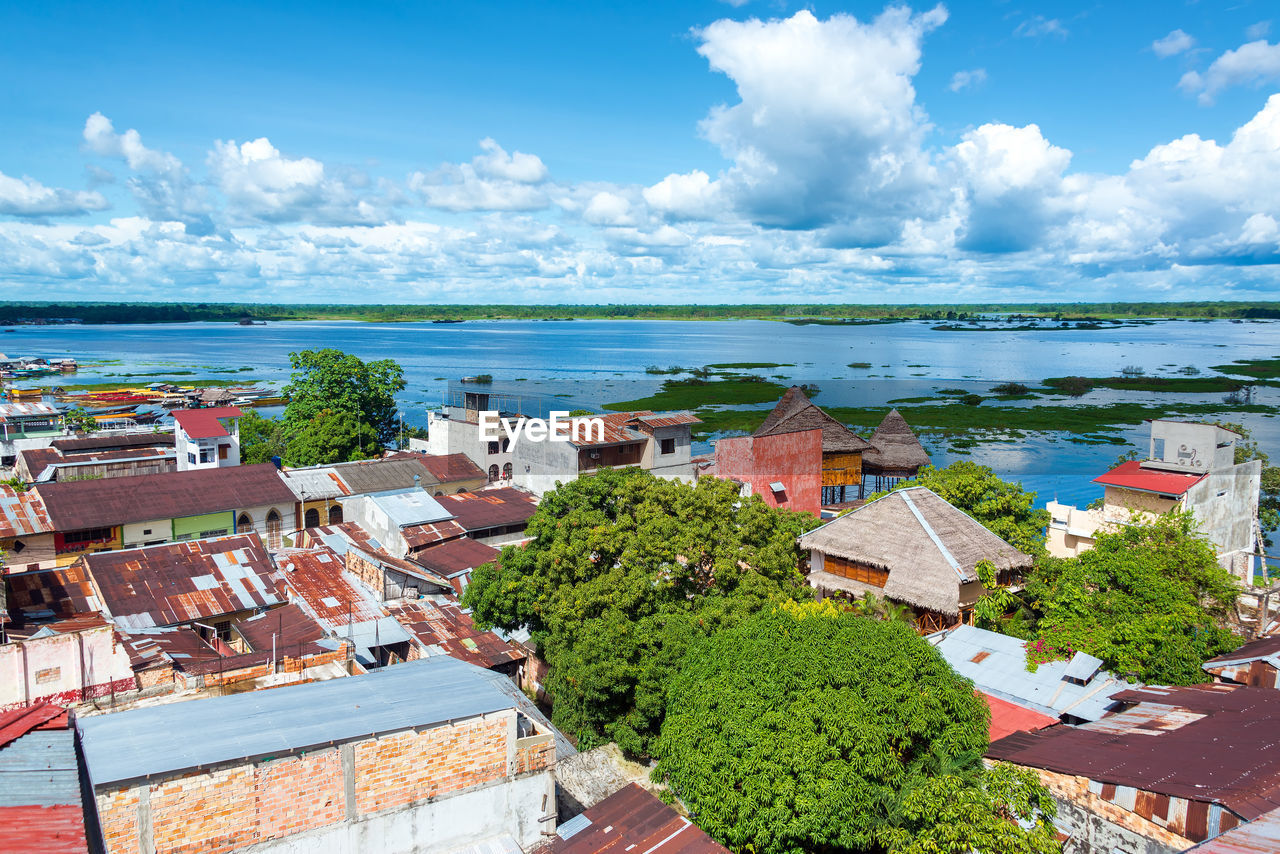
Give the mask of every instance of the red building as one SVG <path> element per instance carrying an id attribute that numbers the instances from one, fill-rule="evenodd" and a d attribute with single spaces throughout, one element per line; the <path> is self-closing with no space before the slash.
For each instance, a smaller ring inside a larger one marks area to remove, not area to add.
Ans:
<path id="1" fill-rule="evenodd" d="M 817 428 L 769 435 L 719 439 L 716 443 L 714 473 L 717 477 L 741 482 L 771 506 L 819 514 L 821 508 L 822 486 L 823 430 Z"/>

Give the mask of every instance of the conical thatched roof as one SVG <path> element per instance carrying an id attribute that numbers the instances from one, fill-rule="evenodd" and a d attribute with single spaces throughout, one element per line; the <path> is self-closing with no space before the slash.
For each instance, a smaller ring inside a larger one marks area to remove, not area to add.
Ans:
<path id="1" fill-rule="evenodd" d="M 823 453 L 865 451 L 870 449 L 871 445 L 809 400 L 799 386 L 793 386 L 787 391 L 761 426 L 754 432 L 752 436 L 768 436 L 821 428 L 823 434 L 822 449 Z"/>
<path id="2" fill-rule="evenodd" d="M 960 584 L 977 580 L 976 564 L 983 559 L 991 561 L 997 570 L 1028 569 L 1033 559 L 1015 548 L 926 487 L 909 487 L 882 497 L 799 537 L 799 546 L 889 572 L 887 583 L 882 592 L 886 597 L 935 612 L 954 615 L 959 613 Z"/>
<path id="3" fill-rule="evenodd" d="M 871 449 L 864 453 L 864 469 L 871 474 L 882 472 L 916 472 L 920 467 L 931 464 L 931 459 L 905 420 L 896 408 L 891 410 L 870 438 Z"/>

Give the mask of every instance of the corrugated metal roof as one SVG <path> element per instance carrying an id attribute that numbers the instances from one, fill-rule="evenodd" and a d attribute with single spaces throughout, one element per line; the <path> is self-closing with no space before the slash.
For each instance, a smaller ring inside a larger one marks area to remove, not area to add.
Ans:
<path id="1" fill-rule="evenodd" d="M 473 492 L 438 497 L 438 502 L 468 531 L 526 523 L 537 509 L 537 498 L 529 493 L 510 486 Z"/>
<path id="2" fill-rule="evenodd" d="M 1274 854 L 1280 850 L 1280 810 L 1273 810 L 1254 820 L 1232 829 L 1214 838 L 1187 849 L 1187 854 L 1258 854 Z"/>
<path id="3" fill-rule="evenodd" d="M 44 501 L 55 530 L 68 531 L 177 518 L 277 504 L 292 507 L 296 500 L 272 464 L 266 463 L 105 479 L 41 484 L 34 488 Z"/>
<path id="4" fill-rule="evenodd" d="M 84 853 L 87 848 L 79 770 L 74 734 L 69 727 L 66 711 L 56 706 L 42 704 L 0 715 L 0 852 L 39 852 L 45 854 Z"/>
<path id="5" fill-rule="evenodd" d="M 466 454 L 460 453 L 443 455 L 422 455 L 419 461 L 432 474 L 436 481 L 442 484 L 466 480 L 482 480 L 487 476 Z"/>
<path id="6" fill-rule="evenodd" d="M 30 806 L 0 807 L 0 852 L 38 852 L 42 854 L 84 854 L 88 849 L 84 820 L 84 814 L 82 805 L 61 805 L 52 807 Z"/>
<path id="7" fill-rule="evenodd" d="M 94 553 L 83 558 L 102 598 L 105 611 L 123 628 L 176 625 L 283 603 L 271 559 L 256 532 L 125 550 Z"/>
<path id="8" fill-rule="evenodd" d="M 100 611 L 102 606 L 83 563 L 51 569 L 13 575 L 3 579 L 8 587 L 8 607 L 26 612 L 49 611 L 52 615 L 64 617 Z"/>
<path id="9" fill-rule="evenodd" d="M 630 412 L 617 412 L 600 415 L 576 417 L 568 420 L 571 425 L 568 429 L 569 443 L 578 449 L 637 443 L 647 441 L 647 436 L 628 424 L 640 418 L 655 415 L 650 410 Z M 599 422 L 603 429 L 599 433 L 593 428 L 589 431 L 579 427 L 579 441 L 573 441 L 573 426 L 582 421 Z"/>
<path id="10" fill-rule="evenodd" d="M 171 413 L 178 426 L 192 439 L 225 437 L 231 435 L 221 422 L 228 419 L 242 417 L 243 413 L 238 407 L 205 408 L 190 410 L 176 410 Z"/>
<path id="11" fill-rule="evenodd" d="M 631 783 L 584 812 L 590 824 L 569 834 L 568 838 L 559 835 L 544 849 L 551 854 L 599 854 L 619 852 L 633 852 L 637 854 L 728 854 L 728 849 L 713 840 L 689 820 L 635 783 Z"/>
<path id="12" fill-rule="evenodd" d="M 349 494 L 365 494 L 392 490 L 412 488 L 416 485 L 426 486 L 435 482 L 435 478 L 419 459 L 404 457 L 335 464 L 333 468 L 347 487 Z"/>
<path id="13" fill-rule="evenodd" d="M 78 722 L 89 776 L 95 788 L 147 776 L 166 777 L 182 771 L 248 758 L 273 755 L 417 727 L 426 727 L 515 707 L 514 701 L 492 685 L 482 669 L 442 655 L 392 666 L 368 674 L 221 697 L 211 698 L 79 718 Z"/>
<path id="14" fill-rule="evenodd" d="M 987 704 L 990 711 L 989 741 L 994 741 L 1015 732 L 1034 731 L 1059 723 L 1058 719 L 993 695 L 977 691 Z"/>
<path id="15" fill-rule="evenodd" d="M 74 438 L 53 439 L 50 445 L 63 453 L 80 452 L 94 450 L 109 450 L 145 447 L 164 447 L 173 448 L 175 444 L 174 434 L 170 432 L 149 432 L 142 433 L 103 434 Z"/>
<path id="16" fill-rule="evenodd" d="M 413 550 L 428 547 L 434 544 L 465 537 L 466 529 L 455 521 L 451 519 L 435 523 L 405 526 L 400 530 L 409 549 Z"/>
<path id="17" fill-rule="evenodd" d="M 1097 483 L 1147 492 L 1178 496 L 1182 494 L 1208 475 L 1203 473 L 1185 473 L 1143 468 L 1141 462 L 1131 460 L 1123 463 L 1105 474 L 1093 479 Z"/>
<path id="18" fill-rule="evenodd" d="M 343 559 L 332 549 L 325 547 L 305 550 L 286 550 L 275 555 L 280 578 L 290 591 L 290 598 L 299 602 L 310 615 L 324 628 L 346 638 L 348 621 L 361 624 L 390 616 L 380 603 L 378 597 L 345 568 Z"/>
<path id="19" fill-rule="evenodd" d="M 525 654 L 491 632 L 479 630 L 474 624 L 469 612 L 463 610 L 455 598 L 446 596 L 434 596 L 417 599 L 407 599 L 387 604 L 391 613 L 431 654 L 444 654 L 487 668 L 493 668 L 524 660 Z"/>
<path id="20" fill-rule="evenodd" d="M 1057 718 L 1063 715 L 1085 720 L 1097 720 L 1117 703 L 1113 696 L 1136 686 L 1103 672 L 1097 672 L 1082 685 L 1067 679 L 1068 662 L 1056 661 L 1039 665 L 1034 673 L 1027 671 L 1024 642 L 1019 639 L 974 627 L 962 625 L 950 630 L 930 636 L 929 640 L 957 673 L 972 681 L 979 690 Z"/>
<path id="21" fill-rule="evenodd" d="M 0 423 L 13 419 L 56 416 L 60 414 L 56 407 L 45 403 L 0 403 Z"/>
<path id="22" fill-rule="evenodd" d="M 429 569 L 448 576 L 484 565 L 497 559 L 499 554 L 497 549 L 468 537 L 454 539 L 432 545 L 415 553 L 414 560 Z"/>
<path id="23" fill-rule="evenodd" d="M 678 412 L 664 413 L 650 415 L 638 415 L 635 420 L 653 428 L 680 426 L 702 423 L 701 419 L 686 410 Z"/>
<path id="24" fill-rule="evenodd" d="M 52 532 L 53 528 L 45 505 L 40 495 L 34 491 L 20 491 L 10 486 L 0 484 L 0 538 L 28 536 L 35 534 Z"/>
<path id="25" fill-rule="evenodd" d="M 1280 690 L 1227 684 L 1176 688 L 1147 688 L 1121 692 L 1116 698 L 1138 706 L 1079 727 L 1057 726 L 1034 733 L 1019 733 L 990 744 L 987 757 L 1189 800 L 1221 804 L 1248 821 L 1280 806 Z"/>
<path id="26" fill-rule="evenodd" d="M 281 470 L 282 480 L 300 501 L 307 501 L 331 499 L 346 495 L 350 492 L 333 467 L 324 466 Z"/>
<path id="27" fill-rule="evenodd" d="M 392 523 L 399 527 L 426 524 L 447 520 L 452 515 L 423 488 L 408 488 L 369 494 L 365 497 L 382 511 Z"/>

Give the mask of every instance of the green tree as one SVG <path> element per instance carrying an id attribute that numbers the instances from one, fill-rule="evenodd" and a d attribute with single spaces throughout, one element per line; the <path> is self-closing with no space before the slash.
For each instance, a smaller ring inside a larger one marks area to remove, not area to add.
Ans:
<path id="1" fill-rule="evenodd" d="M 1033 507 L 1037 493 L 1025 491 L 1020 484 L 1005 481 L 998 477 L 991 468 L 969 461 L 958 461 L 943 469 L 926 466 L 912 479 L 899 482 L 892 491 L 912 486 L 924 486 L 972 517 L 1013 546 L 1032 556 L 1044 553 L 1045 528 L 1050 521 L 1048 511 Z"/>
<path id="2" fill-rule="evenodd" d="M 1205 681 L 1201 664 L 1209 658 L 1236 648 L 1240 642 L 1225 626 L 1239 590 L 1235 579 L 1217 563 L 1213 548 L 1194 529 L 1194 520 L 1185 513 L 1160 516 L 1145 524 L 1128 525 L 1115 532 L 1099 532 L 1093 548 L 1071 559 L 1042 558 L 1028 581 L 1025 597 L 1037 615 L 1034 639 L 1027 645 L 1030 666 L 1083 651 L 1100 658 L 1108 670 L 1149 683 L 1184 685 Z"/>
<path id="3" fill-rule="evenodd" d="M 510 630 L 527 625 L 550 671 L 546 684 L 554 699 L 554 723 L 588 747 L 612 740 L 632 755 L 645 755 L 664 714 L 667 682 L 691 642 L 720 626 L 732 624 L 779 598 L 809 598 L 795 537 L 819 523 L 812 515 L 770 508 L 755 496 L 742 498 L 735 483 L 706 477 L 692 485 L 658 478 L 634 468 L 605 470 L 547 492 L 528 525 L 529 544 L 504 548 L 498 563 L 477 569 L 463 599 L 479 625 Z"/>
<path id="4" fill-rule="evenodd" d="M 398 430 L 395 394 L 405 388 L 403 368 L 391 359 L 367 362 L 336 349 L 327 348 L 290 353 L 290 360 L 293 370 L 290 383 L 282 390 L 288 399 L 284 419 L 291 433 L 301 431 L 324 410 L 345 413 L 359 423 L 371 427 L 377 446 L 385 445 L 395 440 Z"/>
<path id="5" fill-rule="evenodd" d="M 929 644 L 902 622 L 867 619 L 825 601 L 768 608 L 699 642 L 685 658 L 668 691 L 668 709 L 655 750 L 658 775 L 666 778 L 706 831 L 732 849 L 757 854 L 798 854 L 816 851 L 993 852 L 1025 854 L 1058 851 L 1048 819 L 1054 814 L 1050 797 L 1026 775 L 1009 770 L 985 772 L 980 757 L 987 744 L 988 710 L 967 681 L 957 675 Z M 1031 820 L 1029 833 L 1009 819 Z"/>
<path id="6" fill-rule="evenodd" d="M 1250 430 L 1241 424 L 1228 422 L 1217 422 L 1217 426 L 1239 433 L 1241 438 L 1236 444 L 1234 451 L 1234 462 L 1238 464 L 1254 460 L 1260 460 L 1262 464 L 1259 507 L 1259 520 L 1264 531 L 1273 531 L 1280 526 L 1280 467 L 1271 466 L 1269 455 L 1262 451 L 1257 441 L 1253 438 Z M 1272 545 L 1271 537 L 1267 537 L 1267 544 Z"/>
<path id="7" fill-rule="evenodd" d="M 287 425 L 285 460 L 290 466 L 322 465 L 376 457 L 382 449 L 372 426 L 359 421 L 349 412 L 323 409 L 302 425 Z"/>
<path id="8" fill-rule="evenodd" d="M 269 462 L 272 457 L 285 457 L 284 424 L 280 419 L 270 419 L 252 410 L 246 410 L 239 423 L 239 430 L 242 464 L 255 464 Z"/>
<path id="9" fill-rule="evenodd" d="M 100 425 L 83 407 L 77 406 L 65 413 L 64 420 L 66 426 L 78 432 L 85 433 L 91 433 L 100 430 Z"/>

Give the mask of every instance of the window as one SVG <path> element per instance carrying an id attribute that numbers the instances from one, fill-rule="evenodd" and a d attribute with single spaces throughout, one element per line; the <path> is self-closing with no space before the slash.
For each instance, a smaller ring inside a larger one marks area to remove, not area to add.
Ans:
<path id="1" fill-rule="evenodd" d="M 334 504 L 330 507 L 328 513 L 328 522 L 332 525 L 341 524 L 343 521 L 343 510 L 341 505 Z"/>
<path id="2" fill-rule="evenodd" d="M 510 438 L 505 438 L 501 440 L 501 452 L 505 453 L 509 452 L 510 448 Z"/>
<path id="3" fill-rule="evenodd" d="M 225 444 L 218 444 L 218 460 L 223 461 L 227 460 L 229 455 L 229 445 Z"/>
<path id="4" fill-rule="evenodd" d="M 488 454 L 492 455 L 500 453 L 500 446 L 499 442 L 495 441 L 490 441 L 487 446 Z"/>
<path id="5" fill-rule="evenodd" d="M 88 543 L 97 541 L 108 540 L 112 538 L 112 528 L 95 528 L 69 532 L 64 535 L 63 539 L 66 544 Z"/>
<path id="6" fill-rule="evenodd" d="M 512 463 L 509 462 L 503 465 L 503 471 L 502 475 L 504 479 L 511 479 L 513 474 L 513 468 Z"/>
<path id="7" fill-rule="evenodd" d="M 488 478 L 489 482 L 493 482 L 499 479 L 499 467 L 495 464 L 489 466 L 488 473 Z"/>
<path id="8" fill-rule="evenodd" d="M 187 456 L 189 464 L 195 465 L 196 461 L 196 455 L 192 452 L 188 452 Z"/>
<path id="9" fill-rule="evenodd" d="M 26 548 L 25 544 L 20 540 L 15 540 L 11 548 L 12 552 L 16 554 L 21 552 Z"/>
<path id="10" fill-rule="evenodd" d="M 319 511 L 315 508 L 310 508 L 305 511 L 304 518 L 304 527 L 311 528 L 319 526 L 320 522 Z"/>
<path id="11" fill-rule="evenodd" d="M 1165 452 L 1165 438 L 1152 438 L 1152 458 L 1158 460 L 1163 460 Z"/>
<path id="12" fill-rule="evenodd" d="M 201 447 L 199 450 L 200 463 L 204 464 L 214 462 L 214 449 L 210 447 Z"/>
<path id="13" fill-rule="evenodd" d="M 251 517 L 246 513 L 241 513 L 236 522 L 236 532 L 245 532 L 252 531 L 254 527 Z"/>
<path id="14" fill-rule="evenodd" d="M 824 569 L 832 574 L 858 581 L 876 587 L 883 588 L 887 582 L 889 574 L 887 570 L 883 570 L 856 563 L 836 556 L 826 555 L 823 563 Z"/>
<path id="15" fill-rule="evenodd" d="M 676 442 L 675 438 L 664 438 L 660 440 L 660 451 L 662 455 L 667 455 L 675 453 L 676 447 Z"/>
<path id="16" fill-rule="evenodd" d="M 282 547 L 282 527 L 280 514 L 273 508 L 269 513 L 266 520 L 267 539 L 268 549 L 277 550 Z"/>

